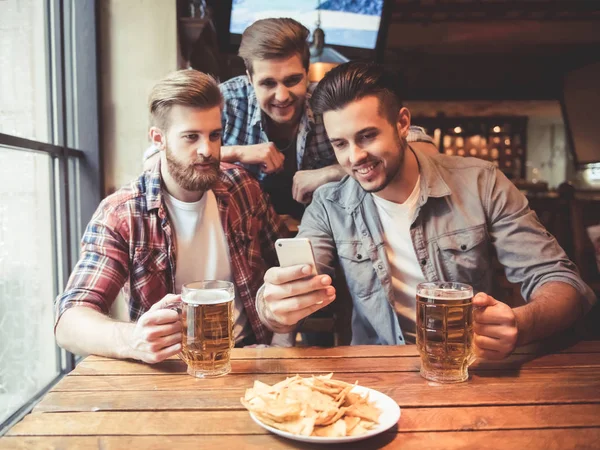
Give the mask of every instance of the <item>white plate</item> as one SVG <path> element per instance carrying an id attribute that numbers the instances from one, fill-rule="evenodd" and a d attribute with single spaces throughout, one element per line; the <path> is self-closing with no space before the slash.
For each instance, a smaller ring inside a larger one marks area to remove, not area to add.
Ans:
<path id="1" fill-rule="evenodd" d="M 354 442 L 372 437 L 385 431 L 397 424 L 400 418 L 401 412 L 400 408 L 394 400 L 379 391 L 361 386 L 355 386 L 351 392 L 363 395 L 367 394 L 370 402 L 374 403 L 381 411 L 378 424 L 372 428 L 365 434 L 357 436 L 333 437 L 303 436 L 290 433 L 270 426 L 263 423 L 250 411 L 251 418 L 260 426 L 275 434 L 294 440 L 311 443 L 329 444 Z"/>

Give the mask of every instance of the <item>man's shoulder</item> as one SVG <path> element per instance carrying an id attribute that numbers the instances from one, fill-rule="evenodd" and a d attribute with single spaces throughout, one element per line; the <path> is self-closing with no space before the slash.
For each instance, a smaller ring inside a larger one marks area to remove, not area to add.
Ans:
<path id="1" fill-rule="evenodd" d="M 151 185 L 150 172 L 144 172 L 138 178 L 131 181 L 103 199 L 98 207 L 98 211 L 102 211 L 106 214 L 114 214 L 118 216 L 139 214 L 139 212 L 147 210 L 146 203 L 146 195 L 149 189 L 154 189 Z"/>
<path id="2" fill-rule="evenodd" d="M 427 157 L 439 168 L 451 174 L 453 173 L 457 176 L 462 176 L 457 172 L 464 171 L 483 171 L 481 172 L 495 171 L 496 167 L 492 162 L 483 160 L 479 158 L 471 157 L 451 156 L 443 154 L 436 155 L 428 155 Z"/>
<path id="3" fill-rule="evenodd" d="M 221 162 L 220 167 L 221 168 L 220 175 L 220 179 L 221 181 L 229 192 L 234 193 L 242 191 L 250 191 L 253 193 L 258 193 L 262 191 L 257 180 L 244 168 L 236 164 Z"/>
<path id="4" fill-rule="evenodd" d="M 341 180 L 329 182 L 316 189 L 313 195 L 313 201 L 315 200 L 323 204 L 334 203 L 339 203 L 341 199 L 345 199 L 349 197 L 353 197 L 357 192 L 357 186 L 361 191 L 360 187 L 354 179 L 348 175 L 345 175 Z"/>
<path id="5" fill-rule="evenodd" d="M 223 96 L 224 100 L 226 104 L 231 101 L 248 101 L 250 97 L 255 97 L 253 88 L 246 75 L 242 75 L 230 79 L 220 84 L 219 87 Z"/>

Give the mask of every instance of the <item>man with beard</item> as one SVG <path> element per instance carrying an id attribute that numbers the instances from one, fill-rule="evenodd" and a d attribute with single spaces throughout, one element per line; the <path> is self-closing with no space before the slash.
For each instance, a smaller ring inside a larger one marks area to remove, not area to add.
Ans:
<path id="1" fill-rule="evenodd" d="M 353 300 L 352 344 L 396 344 L 415 343 L 416 284 L 427 281 L 453 281 L 469 283 L 478 293 L 474 298 L 474 342 L 477 355 L 489 359 L 505 358 L 517 346 L 540 339 L 572 325 L 596 301 L 593 292 L 580 278 L 574 265 L 528 207 L 526 199 L 510 181 L 490 163 L 477 159 L 442 155 L 428 156 L 411 147 L 405 139 L 410 126 L 410 112 L 402 106 L 397 79 L 373 64 L 352 62 L 335 68 L 321 81 L 312 98 L 312 105 L 316 113 L 321 113 L 338 161 L 348 177 L 319 189 L 303 217 L 298 236 L 311 239 L 319 276 L 310 277 L 310 266 L 271 268 L 265 275 L 265 284 L 257 297 L 257 308 L 264 323 L 277 332 L 290 331 L 298 321 L 334 301 L 336 294 L 331 282 L 334 264 L 338 263 L 343 271 Z M 522 283 L 522 295 L 529 303 L 514 309 L 492 297 L 492 256 L 494 250 L 511 283 Z"/>
<path id="2" fill-rule="evenodd" d="M 144 172 L 139 178 L 102 201 L 87 228 L 82 240 L 82 253 L 64 292 L 56 301 L 56 339 L 60 346 L 74 353 L 136 359 L 150 363 L 159 362 L 181 351 L 181 326 L 177 311 L 168 308 L 180 300 L 181 285 L 192 281 L 214 279 L 233 281 L 237 290 L 234 305 L 234 331 L 236 346 L 271 343 L 272 334 L 258 319 L 254 299 L 266 269 L 275 263 L 274 241 L 288 231 L 264 198 L 258 183 L 238 166 L 220 163 L 222 97 L 214 78 L 193 70 L 182 70 L 168 76 L 154 87 L 150 96 L 150 139 L 160 151 L 160 160 L 151 171 Z M 120 322 L 108 317 L 110 306 L 123 286 L 129 301 L 130 323 Z"/>

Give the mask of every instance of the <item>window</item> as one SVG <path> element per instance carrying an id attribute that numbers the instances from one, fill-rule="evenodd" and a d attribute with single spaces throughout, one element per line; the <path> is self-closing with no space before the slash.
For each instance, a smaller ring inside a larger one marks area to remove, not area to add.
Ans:
<path id="1" fill-rule="evenodd" d="M 36 400 L 74 366 L 74 357 L 57 348 L 53 332 L 54 318 L 53 305 L 55 297 L 62 290 L 77 254 L 82 224 L 88 221 L 100 198 L 99 146 L 98 141 L 94 0 L 0 0 L 0 162 L 0 317 L 0 435 L 32 408 Z"/>

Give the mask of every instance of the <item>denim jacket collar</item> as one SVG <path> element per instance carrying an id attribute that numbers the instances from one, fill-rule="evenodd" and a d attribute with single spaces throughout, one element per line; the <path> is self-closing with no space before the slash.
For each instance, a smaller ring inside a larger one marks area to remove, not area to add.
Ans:
<path id="1" fill-rule="evenodd" d="M 421 207 L 426 202 L 429 197 L 443 197 L 451 194 L 451 190 L 441 176 L 436 166 L 432 164 L 428 156 L 409 146 L 409 150 L 413 152 L 418 162 L 420 171 L 421 195 L 417 207 Z M 352 214 L 363 202 L 364 198 L 367 194 L 356 180 L 346 175 L 340 184 L 340 189 L 334 191 L 329 194 L 327 198 L 331 202 L 339 204 L 348 214 Z"/>

